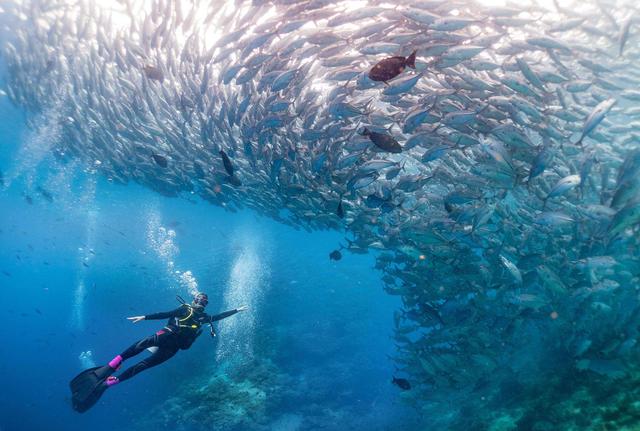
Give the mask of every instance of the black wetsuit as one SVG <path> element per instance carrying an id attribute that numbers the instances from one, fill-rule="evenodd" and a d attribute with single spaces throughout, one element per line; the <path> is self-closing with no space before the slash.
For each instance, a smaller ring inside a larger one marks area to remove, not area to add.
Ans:
<path id="1" fill-rule="evenodd" d="M 200 334 L 202 325 L 226 318 L 238 312 L 237 308 L 215 315 L 209 315 L 198 309 L 185 304 L 172 311 L 146 315 L 144 320 L 156 320 L 169 318 L 167 325 L 156 333 L 133 344 L 120 355 L 125 361 L 150 347 L 158 347 L 157 351 L 140 362 L 128 368 L 118 377 L 120 381 L 127 380 L 142 371 L 157 365 L 167 360 L 173 356 L 181 349 L 185 350 L 189 348 Z"/>

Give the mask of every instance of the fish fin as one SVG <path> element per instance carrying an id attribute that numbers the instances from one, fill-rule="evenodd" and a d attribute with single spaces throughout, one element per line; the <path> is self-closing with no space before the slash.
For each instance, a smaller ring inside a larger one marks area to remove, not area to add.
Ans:
<path id="1" fill-rule="evenodd" d="M 413 69 L 416 69 L 415 62 L 417 50 L 414 50 L 405 60 L 405 65 Z"/>

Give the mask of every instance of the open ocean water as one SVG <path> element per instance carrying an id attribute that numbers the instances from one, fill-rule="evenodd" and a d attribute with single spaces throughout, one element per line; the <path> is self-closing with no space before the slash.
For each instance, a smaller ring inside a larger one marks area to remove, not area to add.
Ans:
<path id="1" fill-rule="evenodd" d="M 399 303 L 384 293 L 371 256 L 349 256 L 340 262 L 329 261 L 326 250 L 342 239 L 338 233 L 305 233 L 280 225 L 248 211 L 233 215 L 202 202 L 161 197 L 140 187 L 115 185 L 80 173 L 52 191 L 53 203 L 35 194 L 31 204 L 25 198 L 23 181 L 48 182 L 54 175 L 44 167 L 2 193 L 1 299 L 9 324 L 3 332 L 6 342 L 0 368 L 4 384 L 1 397 L 0 426 L 5 430 L 217 429 L 269 429 L 280 421 L 287 430 L 306 419 L 333 429 L 388 426 L 403 418 L 396 388 L 389 383 L 393 369 L 392 316 Z M 208 311 L 213 314 L 245 304 L 251 309 L 218 324 L 216 340 L 205 333 L 191 349 L 107 393 L 96 408 L 81 417 L 71 409 L 68 381 L 85 367 L 106 362 L 136 340 L 160 329 L 165 321 L 143 322 L 133 327 L 124 317 L 176 309 L 176 294 L 188 298 L 190 285 L 183 275 L 188 272 L 211 300 Z M 10 107 L 5 97 L 2 104 L 2 167 L 11 167 L 24 130 L 22 113 Z M 237 367 L 232 382 L 220 376 Z M 204 388 L 190 400 L 187 389 Z M 90 352 L 90 359 L 82 360 L 82 352 Z"/>

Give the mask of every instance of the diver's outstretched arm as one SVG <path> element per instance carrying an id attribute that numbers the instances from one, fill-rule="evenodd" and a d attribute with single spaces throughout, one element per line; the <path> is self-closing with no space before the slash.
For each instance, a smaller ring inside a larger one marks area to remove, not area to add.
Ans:
<path id="1" fill-rule="evenodd" d="M 127 319 L 132 321 L 133 323 L 137 323 L 143 320 L 159 320 L 174 317 L 183 317 L 186 311 L 184 307 L 180 307 L 176 309 L 168 312 L 153 313 L 148 315 L 142 316 L 127 317 Z"/>
<path id="2" fill-rule="evenodd" d="M 212 315 L 210 316 L 210 320 L 211 322 L 220 320 L 235 314 L 239 312 L 244 311 L 249 308 L 246 306 L 241 306 L 241 307 L 221 313 L 216 315 Z"/>

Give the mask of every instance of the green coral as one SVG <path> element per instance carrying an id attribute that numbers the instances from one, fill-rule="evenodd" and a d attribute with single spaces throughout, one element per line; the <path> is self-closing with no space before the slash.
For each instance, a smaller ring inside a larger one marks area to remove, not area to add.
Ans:
<path id="1" fill-rule="evenodd" d="M 269 410 L 278 403 L 278 391 L 286 377 L 279 374 L 274 364 L 266 358 L 261 360 L 253 360 L 247 363 L 230 365 L 222 372 L 218 371 L 203 385 L 201 381 L 183 383 L 175 395 L 153 410 L 147 417 L 143 418 L 143 423 L 148 427 L 158 426 L 178 430 L 209 430 L 207 431 L 242 429 L 255 424 L 267 423 Z"/>

